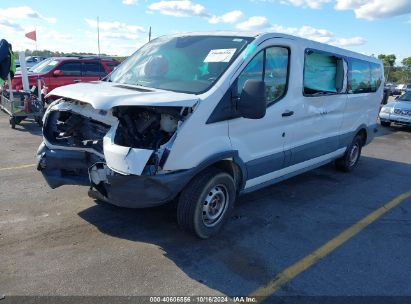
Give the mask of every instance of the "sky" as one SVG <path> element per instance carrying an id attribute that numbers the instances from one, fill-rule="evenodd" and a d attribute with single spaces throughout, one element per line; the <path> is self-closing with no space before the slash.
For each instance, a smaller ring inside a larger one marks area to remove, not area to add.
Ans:
<path id="1" fill-rule="evenodd" d="M 398 57 L 397 64 L 405 57 L 411 57 L 411 0 L 229 0 L 95 0 L 44 0 L 40 1 L 0 0 L 0 39 L 7 39 L 13 46 L 14 50 L 36 49 L 35 43 L 24 36 L 28 31 L 37 30 L 37 48 L 68 52 L 88 52 L 97 53 L 97 16 L 100 21 L 100 41 L 102 53 L 125 56 L 130 55 L 148 40 L 148 28 L 152 26 L 152 37 L 180 32 L 225 30 L 236 31 L 259 31 L 282 32 L 338 46 L 368 55 L 394 54 Z"/>

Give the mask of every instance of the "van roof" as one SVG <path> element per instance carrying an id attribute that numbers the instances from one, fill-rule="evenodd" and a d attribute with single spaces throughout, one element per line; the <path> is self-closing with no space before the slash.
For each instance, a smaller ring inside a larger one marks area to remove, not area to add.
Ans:
<path id="1" fill-rule="evenodd" d="M 258 39 L 262 41 L 266 39 L 273 38 L 282 38 L 294 40 L 299 41 L 304 41 L 307 48 L 320 48 L 321 50 L 339 54 L 346 56 L 370 61 L 375 63 L 382 64 L 380 60 L 374 57 L 359 53 L 331 45 L 287 34 L 274 32 L 264 32 L 242 31 L 205 31 L 203 32 L 188 32 L 172 34 L 167 36 L 175 37 L 192 36 L 224 36 L 241 37 L 254 38 Z"/>

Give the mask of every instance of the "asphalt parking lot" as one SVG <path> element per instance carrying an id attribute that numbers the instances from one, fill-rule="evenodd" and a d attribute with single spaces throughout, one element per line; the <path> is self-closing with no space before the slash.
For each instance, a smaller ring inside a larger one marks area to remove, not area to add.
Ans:
<path id="1" fill-rule="evenodd" d="M 349 174 L 336 172 L 331 164 L 241 198 L 223 232 L 214 239 L 202 241 L 185 234 L 178 229 L 173 208 L 167 206 L 142 210 L 129 210 L 97 203 L 87 196 L 87 188 L 71 186 L 51 190 L 33 165 L 35 152 L 41 141 L 40 127 L 33 123 L 23 123 L 14 130 L 10 129 L 7 116 L 0 111 L 0 293 L 7 297 L 15 295 L 77 295 L 162 296 L 211 295 L 246 296 L 272 281 L 288 267 L 297 263 L 375 210 L 411 189 L 411 130 L 400 127 L 379 130 L 374 141 L 363 150 L 363 156 L 357 169 Z M 411 197 L 406 197 L 398 204 L 324 256 L 286 280 L 279 288 L 267 292 L 264 296 L 411 296 Z"/>

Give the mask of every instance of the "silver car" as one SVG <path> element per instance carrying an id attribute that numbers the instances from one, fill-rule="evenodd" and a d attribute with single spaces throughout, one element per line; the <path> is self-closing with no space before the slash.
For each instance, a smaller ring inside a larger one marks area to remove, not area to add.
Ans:
<path id="1" fill-rule="evenodd" d="M 393 123 L 404 125 L 411 126 L 411 91 L 409 91 L 394 101 L 387 104 L 382 107 L 379 115 L 381 126 L 389 127 Z"/>

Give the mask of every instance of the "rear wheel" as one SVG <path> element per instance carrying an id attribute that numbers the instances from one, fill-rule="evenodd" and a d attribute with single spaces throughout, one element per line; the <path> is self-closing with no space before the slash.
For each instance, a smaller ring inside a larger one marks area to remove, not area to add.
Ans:
<path id="1" fill-rule="evenodd" d="M 339 170 L 345 172 L 349 172 L 353 170 L 357 165 L 361 155 L 362 146 L 363 144 L 363 140 L 362 136 L 358 135 L 357 134 L 343 156 L 335 161 L 335 165 L 338 171 Z"/>
<path id="2" fill-rule="evenodd" d="M 391 123 L 392 122 L 382 121 L 380 122 L 381 126 L 386 127 L 390 127 Z"/>
<path id="3" fill-rule="evenodd" d="M 179 225 L 182 229 L 192 233 L 201 239 L 206 239 L 218 233 L 226 220 L 230 211 L 233 207 L 236 197 L 236 188 L 235 183 L 231 175 L 221 170 L 214 168 L 210 168 L 194 178 L 182 192 L 180 196 L 177 208 L 177 217 Z"/>

